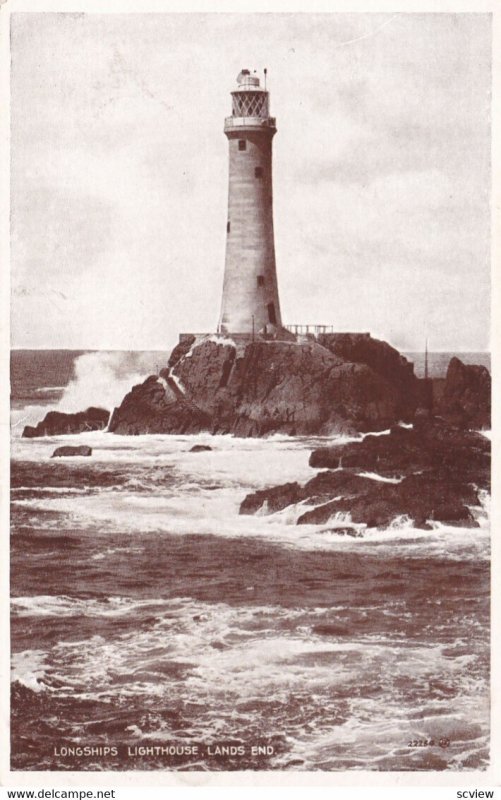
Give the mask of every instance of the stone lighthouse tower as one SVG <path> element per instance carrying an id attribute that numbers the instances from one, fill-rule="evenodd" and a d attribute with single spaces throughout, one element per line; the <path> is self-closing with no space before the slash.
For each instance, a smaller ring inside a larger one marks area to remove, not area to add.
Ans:
<path id="1" fill-rule="evenodd" d="M 235 334 L 278 335 L 282 329 L 275 261 L 273 220 L 272 174 L 272 140 L 276 130 L 275 119 L 269 115 L 269 93 L 260 84 L 260 79 L 244 68 L 237 77 L 237 87 L 232 93 L 232 115 L 225 119 L 224 131 L 229 141 L 229 187 L 225 268 L 221 314 L 218 329 L 220 333 Z"/>

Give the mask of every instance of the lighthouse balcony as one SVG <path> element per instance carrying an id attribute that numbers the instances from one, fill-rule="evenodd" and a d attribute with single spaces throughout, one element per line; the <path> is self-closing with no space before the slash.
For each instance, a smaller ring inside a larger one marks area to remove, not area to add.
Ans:
<path id="1" fill-rule="evenodd" d="M 276 131 L 276 118 L 272 117 L 261 117 L 257 116 L 243 117 L 232 116 L 225 118 L 224 131 L 230 131 L 233 129 L 247 128 L 254 129 L 270 128 Z"/>

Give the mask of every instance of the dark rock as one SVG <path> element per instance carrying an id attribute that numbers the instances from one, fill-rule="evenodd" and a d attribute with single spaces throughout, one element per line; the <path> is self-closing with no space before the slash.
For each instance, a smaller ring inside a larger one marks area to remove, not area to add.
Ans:
<path id="1" fill-rule="evenodd" d="M 212 447 L 205 445 L 197 444 L 199 445 L 195 445 L 191 448 L 190 448 L 189 452 L 195 452 L 193 453 L 199 452 L 212 451 Z"/>
<path id="2" fill-rule="evenodd" d="M 246 497 L 241 506 L 241 513 L 254 513 L 259 510 L 269 513 L 303 501 L 316 505 L 299 516 L 296 524 L 326 524 L 337 514 L 349 514 L 354 525 L 362 524 L 371 527 L 386 527 L 398 518 L 409 518 L 416 527 L 429 528 L 432 521 L 473 526 L 477 524 L 470 508 L 479 505 L 479 490 L 490 487 L 490 442 L 481 434 L 456 428 L 421 412 L 416 415 L 416 426 L 412 428 L 396 426 L 389 433 L 314 451 L 310 459 L 310 465 L 332 468 L 319 473 L 304 485 L 288 484 L 260 491 Z M 356 470 L 395 475 L 398 481 L 383 481 L 357 474 Z"/>
<path id="3" fill-rule="evenodd" d="M 117 433 L 135 435 L 147 433 L 197 433 L 210 428 L 210 418 L 193 403 L 178 396 L 166 380 L 153 375 L 146 379 L 145 383 L 135 386 L 125 397 L 120 407 L 114 410 L 109 425 L 109 431 Z"/>
<path id="4" fill-rule="evenodd" d="M 49 412 L 42 421 L 35 426 L 25 426 L 23 433 L 23 437 L 29 438 L 70 434 L 76 434 L 87 431 L 101 430 L 107 427 L 109 416 L 109 411 L 101 408 L 90 407 L 85 411 L 71 414 L 54 411 Z"/>
<path id="5" fill-rule="evenodd" d="M 325 524 L 337 513 L 349 513 L 354 524 L 362 523 L 370 527 L 387 527 L 398 517 L 408 517 L 418 527 L 428 528 L 431 520 L 464 525 L 476 524 L 468 505 L 478 505 L 478 495 L 470 483 L 455 481 L 452 475 L 432 471 L 419 474 L 411 475 L 398 484 L 391 484 L 372 480 L 359 494 L 340 497 L 324 503 L 298 517 L 298 524 Z"/>
<path id="6" fill-rule="evenodd" d="M 328 448 L 321 448 L 313 451 L 309 462 L 312 467 L 335 469 L 341 467 L 375 472 L 385 477 L 399 477 L 421 470 L 446 468 L 451 474 L 458 473 L 464 478 L 469 478 L 483 488 L 488 488 L 490 476 L 490 443 L 484 436 L 476 432 L 466 431 L 448 425 L 435 418 L 427 419 L 420 413 L 413 428 L 394 427 L 389 435 L 367 436 L 362 440 Z"/>
<path id="7" fill-rule="evenodd" d="M 369 527 L 386 527 L 399 517 L 408 517 L 418 527 L 429 527 L 429 521 L 435 520 L 447 523 L 456 523 L 464 525 L 476 524 L 467 504 L 478 505 L 478 495 L 467 482 L 454 482 L 451 477 L 432 471 L 428 473 L 417 474 L 405 479 L 400 484 L 393 484 L 373 482 L 373 487 L 367 492 L 355 498 L 343 498 L 335 503 L 335 512 L 349 512 L 354 523 L 364 523 Z"/>
<path id="8" fill-rule="evenodd" d="M 314 468 L 320 468 L 336 470 L 336 469 L 340 468 L 341 459 L 343 455 L 344 448 L 343 445 L 335 445 L 331 447 L 324 447 L 315 449 L 311 454 L 309 460 L 309 465 Z"/>
<path id="9" fill-rule="evenodd" d="M 168 363 L 168 368 L 160 373 L 161 377 L 166 377 L 165 373 L 169 374 L 171 368 L 175 366 L 181 358 L 183 358 L 189 351 L 196 340 L 196 336 L 193 335 L 184 337 L 172 351 Z"/>
<path id="10" fill-rule="evenodd" d="M 110 421 L 109 430 L 120 433 L 146 433 L 151 432 L 188 433 L 206 430 L 212 433 L 231 433 L 238 436 L 263 436 L 278 432 L 294 435 L 342 433 L 382 429 L 404 418 L 411 418 L 416 406 L 415 395 L 416 381 L 410 364 L 386 343 L 353 335 L 349 361 L 336 352 L 335 342 L 325 339 L 327 347 L 314 340 L 299 343 L 295 341 L 258 341 L 236 344 L 230 339 L 209 337 L 198 341 L 193 337 L 186 338 L 173 350 L 168 368 L 162 371 L 159 378 L 152 376 L 126 396 Z M 361 337 L 363 344 L 355 345 Z"/>
<path id="11" fill-rule="evenodd" d="M 328 522 L 335 513 L 339 510 L 338 505 L 339 500 L 331 500 L 333 501 L 323 503 L 304 513 L 298 518 L 297 524 L 323 524 Z"/>
<path id="12" fill-rule="evenodd" d="M 348 536 L 352 538 L 363 538 L 363 532 L 357 528 L 351 527 L 337 527 L 333 528 L 325 529 L 321 532 L 326 533 L 333 533 L 339 536 Z"/>
<path id="13" fill-rule="evenodd" d="M 305 484 L 304 489 L 306 496 L 329 497 L 338 495 L 349 496 L 358 494 L 368 488 L 373 486 L 374 481 L 372 479 L 360 476 L 356 472 L 343 469 L 341 470 L 320 472 Z"/>
<path id="14" fill-rule="evenodd" d="M 374 339 L 368 334 L 333 333 L 335 334 L 323 334 L 318 337 L 319 343 L 344 360 L 349 362 L 365 364 L 383 378 L 399 389 L 399 408 L 397 413 L 401 418 L 405 418 L 410 410 L 415 409 L 415 396 L 418 389 L 412 363 L 386 342 Z"/>
<path id="15" fill-rule="evenodd" d="M 428 408 L 418 407 L 414 415 L 413 422 L 413 427 L 414 431 L 422 430 L 430 425 L 433 421 L 433 416 L 432 411 Z"/>
<path id="16" fill-rule="evenodd" d="M 293 435 L 348 433 L 383 430 L 401 421 L 411 421 L 417 407 L 431 408 L 432 383 L 417 380 L 413 372 L 413 365 L 387 343 L 373 339 L 367 334 L 324 334 L 317 337 L 298 341 L 260 340 L 237 343 L 227 338 L 185 336 L 173 351 L 167 368 L 133 389 L 114 412 L 109 427 L 110 431 L 121 433 L 195 433 L 201 431 L 247 437 L 282 433 Z M 450 367 L 443 394 L 443 399 L 452 417 L 460 407 L 462 424 L 466 418 L 479 424 L 487 387 L 484 368 L 467 368 L 457 362 L 461 367 Z"/>
<path id="17" fill-rule="evenodd" d="M 491 425 L 491 379 L 489 371 L 483 366 L 473 365 L 466 365 L 454 356 L 449 364 L 441 397 L 436 412 L 450 423 L 464 428 L 477 429 L 488 429 Z"/>
<path id="18" fill-rule="evenodd" d="M 92 448 L 88 446 L 62 446 L 57 448 L 56 448 L 51 457 L 53 458 L 58 457 L 81 456 L 92 456 Z"/>
<path id="19" fill-rule="evenodd" d="M 262 509 L 266 503 L 266 513 L 274 513 L 292 504 L 299 502 L 304 497 L 304 492 L 298 483 L 294 482 L 263 490 L 247 495 L 240 507 L 240 514 L 254 514 Z"/>

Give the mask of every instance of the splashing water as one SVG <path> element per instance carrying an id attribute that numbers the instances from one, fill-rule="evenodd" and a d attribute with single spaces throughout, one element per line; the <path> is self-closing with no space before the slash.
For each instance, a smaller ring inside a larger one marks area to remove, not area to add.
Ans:
<path id="1" fill-rule="evenodd" d="M 72 375 L 65 385 L 67 378 L 62 374 L 44 374 L 43 359 L 33 358 L 35 365 L 33 369 L 41 372 L 41 379 L 52 379 L 53 385 L 33 388 L 22 407 L 14 403 L 11 410 L 11 428 L 13 436 L 20 436 L 25 425 L 35 425 L 43 419 L 49 410 L 70 413 L 82 411 L 91 406 L 104 408 L 112 412 L 120 403 L 133 386 L 143 382 L 150 375 L 156 373 L 166 365 L 168 358 L 167 353 L 157 352 L 140 352 L 100 351 L 81 354 L 75 358 L 72 367 Z M 60 379 L 58 384 L 54 384 L 54 378 Z"/>
<path id="2" fill-rule="evenodd" d="M 140 353 L 106 352 L 96 352 L 85 354 L 76 359 L 74 369 L 75 376 L 65 389 L 62 397 L 56 410 L 67 412 L 76 412 L 91 406 L 99 406 L 111 410 L 120 403 L 124 396 L 131 390 L 132 386 L 142 382 L 152 370 L 152 358 Z"/>
<path id="3" fill-rule="evenodd" d="M 334 515 L 326 525 L 295 525 L 310 504 L 302 502 L 271 515 L 239 516 L 239 504 L 250 491 L 290 481 L 306 482 L 314 472 L 308 464 L 310 450 L 335 442 L 323 437 L 303 438 L 238 439 L 227 436 L 118 436 L 99 431 L 73 436 L 13 440 L 12 547 L 12 765 L 18 769 L 86 770 L 115 769 L 445 770 L 486 768 L 489 756 L 489 559 L 488 494 L 482 493 L 472 512 L 481 527 L 465 528 L 435 524 L 431 530 L 414 529 L 412 521 L 402 516 L 385 530 L 353 528 L 349 513 Z M 80 356 L 58 406 L 71 412 L 92 404 L 112 408 L 133 385 L 156 370 L 154 356 L 89 352 Z M 129 758 L 125 747 L 150 743 L 199 743 L 201 756 L 167 761 Z M 62 741 L 72 745 L 114 743 L 120 751 L 115 760 L 69 760 L 53 754 Z M 85 443 L 93 448 L 93 458 L 56 463 L 49 457 L 57 443 Z M 245 756 L 219 761 L 208 753 L 208 744 L 243 741 Z M 260 741 L 272 747 L 273 754 L 259 763 L 248 747 Z M 411 748 L 410 740 L 434 739 L 433 747 Z M 208 452 L 190 453 L 193 443 L 211 445 Z M 51 392 L 59 386 L 57 378 L 43 376 Z M 39 385 L 28 399 L 40 403 Z M 38 421 L 48 411 L 39 405 Z"/>

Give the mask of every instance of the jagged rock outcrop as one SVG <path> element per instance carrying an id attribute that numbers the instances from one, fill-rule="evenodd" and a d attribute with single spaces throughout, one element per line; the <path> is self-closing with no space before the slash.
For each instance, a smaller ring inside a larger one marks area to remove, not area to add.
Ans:
<path id="1" fill-rule="evenodd" d="M 475 519 L 469 507 L 479 505 L 477 494 L 471 485 L 465 481 L 455 483 L 450 480 L 450 474 L 431 471 L 426 474 L 418 474 L 407 477 L 397 484 L 384 483 L 372 480 L 359 495 L 344 495 L 304 513 L 298 519 L 298 524 L 326 524 L 332 516 L 338 513 L 349 513 L 353 524 L 363 523 L 369 527 L 386 527 L 399 517 L 409 517 L 417 528 L 430 528 L 430 521 L 439 521 L 450 524 L 476 525 Z"/>
<path id="2" fill-rule="evenodd" d="M 156 376 L 151 376 L 142 384 L 136 385 L 125 397 L 120 407 L 113 412 L 109 425 L 109 430 L 116 433 L 134 435 L 154 433 L 197 433 L 208 429 L 211 423 L 210 417 L 190 402 L 184 399 L 180 391 L 167 380 Z"/>
<path id="3" fill-rule="evenodd" d="M 417 381 L 409 363 L 386 343 L 369 339 L 358 361 L 345 359 L 329 348 L 314 340 L 302 342 L 262 341 L 236 343 L 229 339 L 208 337 L 199 341 L 187 337 L 174 349 L 167 369 L 133 388 L 113 414 L 108 430 L 120 433 L 193 433 L 203 430 L 213 433 L 231 433 L 238 436 L 261 436 L 278 432 L 293 435 L 325 434 L 383 429 L 401 419 L 410 418 L 416 409 Z M 359 352 L 353 347 L 353 359 Z M 351 335 L 353 344 L 358 337 Z"/>
<path id="4" fill-rule="evenodd" d="M 415 378 L 412 364 L 387 343 L 372 339 L 368 334 L 322 334 L 317 337 L 308 335 L 296 341 L 230 339 L 223 337 L 186 335 L 173 350 L 166 368 L 132 388 L 112 414 L 108 427 L 109 432 L 134 435 L 153 433 L 192 434 L 204 431 L 247 437 L 280 433 L 292 435 L 327 435 L 381 430 L 412 418 L 419 405 L 431 406 L 431 383 Z M 490 420 L 490 375 L 484 367 L 467 366 L 453 357 L 438 402 L 438 412 L 443 419 L 465 428 L 486 428 Z M 108 412 L 97 407 L 74 414 L 51 412 L 36 427 L 25 426 L 24 437 L 48 436 L 102 429 L 108 424 Z M 380 455 L 367 452 L 368 457 L 377 460 L 380 467 L 391 469 L 394 458 L 390 453 Z M 344 454 L 348 460 L 354 457 L 351 451 Z"/>
<path id="5" fill-rule="evenodd" d="M 474 365 L 466 365 L 454 356 L 449 364 L 439 404 L 436 410 L 443 418 L 455 425 L 472 429 L 489 429 L 491 425 L 491 377 L 489 372 L 484 366 Z"/>
<path id="6" fill-rule="evenodd" d="M 281 510 L 289 505 L 297 503 L 304 499 L 306 487 L 302 487 L 296 482 L 292 482 L 267 489 L 258 491 L 248 495 L 241 504 L 240 509 L 240 514 L 254 514 L 261 510 L 271 514 Z"/>
<path id="7" fill-rule="evenodd" d="M 22 436 L 26 438 L 30 438 L 71 434 L 76 434 L 87 431 L 103 430 L 107 426 L 109 418 L 109 411 L 101 408 L 90 407 L 85 411 L 74 413 L 66 413 L 54 411 L 49 412 L 42 421 L 35 426 L 25 426 Z"/>
<path id="8" fill-rule="evenodd" d="M 312 506 L 298 516 L 297 524 L 325 524 L 338 514 L 349 514 L 352 524 L 363 524 L 369 527 L 385 527 L 398 517 L 409 517 L 417 527 L 428 528 L 431 521 L 474 526 L 478 524 L 471 508 L 480 505 L 479 492 L 490 488 L 490 443 L 483 435 L 454 428 L 426 414 L 417 414 L 413 428 L 394 427 L 388 435 L 366 436 L 362 440 L 313 451 L 309 464 L 314 467 L 327 467 L 328 471 L 320 472 L 303 486 L 293 483 L 254 492 L 246 497 L 240 507 L 240 514 L 273 513 L 300 502 Z M 375 480 L 369 473 L 376 473 L 387 480 Z M 343 530 L 347 528 L 346 519 L 342 517 Z"/>
<path id="9" fill-rule="evenodd" d="M 309 459 L 310 466 L 335 470 L 340 468 L 371 471 L 388 478 L 399 478 L 419 471 L 432 470 L 446 470 L 487 489 L 490 478 L 490 443 L 483 435 L 472 431 L 465 431 L 446 424 L 437 418 L 428 419 L 417 414 L 412 429 L 397 426 L 392 428 L 389 435 L 366 435 L 363 440 L 314 450 Z"/>
<path id="10" fill-rule="evenodd" d="M 171 353 L 168 362 L 167 369 L 160 372 L 160 377 L 168 377 L 170 369 L 178 363 L 178 361 L 188 353 L 196 341 L 195 335 L 188 335 L 183 338 L 174 348 Z"/>
<path id="11" fill-rule="evenodd" d="M 55 449 L 51 457 L 54 458 L 58 457 L 62 457 L 81 456 L 88 457 L 92 455 L 92 448 L 88 446 L 63 446 Z"/>
<path id="12" fill-rule="evenodd" d="M 402 413 L 405 414 L 407 410 L 406 397 L 413 394 L 416 390 L 416 379 L 414 375 L 413 366 L 407 359 L 394 348 L 386 342 L 374 339 L 368 334 L 332 333 L 318 335 L 318 343 L 327 348 L 334 354 L 347 362 L 365 364 L 386 380 L 399 387 L 401 395 L 404 399 Z"/>

